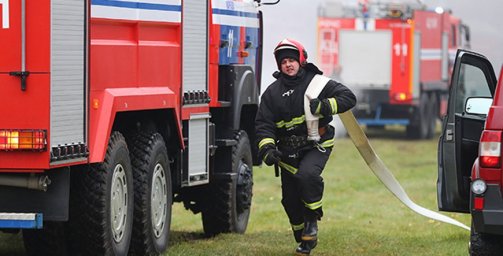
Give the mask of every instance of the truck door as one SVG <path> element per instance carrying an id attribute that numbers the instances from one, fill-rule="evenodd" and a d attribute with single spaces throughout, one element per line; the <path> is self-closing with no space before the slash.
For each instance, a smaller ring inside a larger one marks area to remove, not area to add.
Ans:
<path id="1" fill-rule="evenodd" d="M 470 174 L 473 163 L 478 154 L 478 148 L 481 133 L 484 127 L 486 116 L 465 113 L 465 104 L 468 97 L 492 97 L 496 86 L 496 76 L 490 63 L 484 56 L 468 51 L 458 50 L 451 82 L 447 114 L 443 117 L 442 132 L 439 139 L 438 154 L 438 169 L 437 192 L 439 210 L 443 211 L 464 212 L 469 212 L 469 196 Z"/>

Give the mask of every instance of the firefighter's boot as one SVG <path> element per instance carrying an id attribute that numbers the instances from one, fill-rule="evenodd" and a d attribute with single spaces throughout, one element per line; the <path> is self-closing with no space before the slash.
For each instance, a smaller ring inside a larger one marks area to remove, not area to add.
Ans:
<path id="1" fill-rule="evenodd" d="M 317 240 L 314 240 L 310 241 L 302 241 L 297 248 L 296 251 L 295 255 L 300 256 L 306 255 L 310 255 L 311 250 L 315 248 L 317 244 Z"/>
<path id="2" fill-rule="evenodd" d="M 315 217 L 311 217 L 305 219 L 304 229 L 303 230 L 301 239 L 302 241 L 299 245 L 296 250 L 296 255 L 310 255 L 311 250 L 315 248 L 317 244 L 317 235 L 318 231 L 317 222 L 317 218 Z"/>

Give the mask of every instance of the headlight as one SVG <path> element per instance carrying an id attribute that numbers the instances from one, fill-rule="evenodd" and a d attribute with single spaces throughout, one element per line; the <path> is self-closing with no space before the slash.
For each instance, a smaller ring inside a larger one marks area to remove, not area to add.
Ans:
<path id="1" fill-rule="evenodd" d="M 479 195 L 483 194 L 486 190 L 487 189 L 487 185 L 486 185 L 485 181 L 481 180 L 482 179 L 477 179 L 472 182 L 471 187 L 472 192 L 478 195 Z"/>

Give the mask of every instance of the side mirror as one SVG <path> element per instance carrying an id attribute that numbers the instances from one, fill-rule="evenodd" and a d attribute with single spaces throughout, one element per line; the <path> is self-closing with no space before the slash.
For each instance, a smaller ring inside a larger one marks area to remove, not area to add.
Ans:
<path id="1" fill-rule="evenodd" d="M 487 115 L 492 104 L 493 100 L 492 98 L 484 97 L 470 97 L 466 99 L 465 109 L 465 113 L 470 114 L 483 115 Z"/>

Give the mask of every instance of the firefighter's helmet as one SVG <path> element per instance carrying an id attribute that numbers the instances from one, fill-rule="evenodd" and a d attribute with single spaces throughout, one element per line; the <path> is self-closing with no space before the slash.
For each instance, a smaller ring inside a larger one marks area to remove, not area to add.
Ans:
<path id="1" fill-rule="evenodd" d="M 295 59 L 299 62 L 301 66 L 305 65 L 307 62 L 307 52 L 303 46 L 303 45 L 296 41 L 291 39 L 283 39 L 283 40 L 279 42 L 279 43 L 274 50 L 274 53 L 278 67 L 279 70 L 280 68 L 282 59 L 286 57 L 294 58 Z"/>

